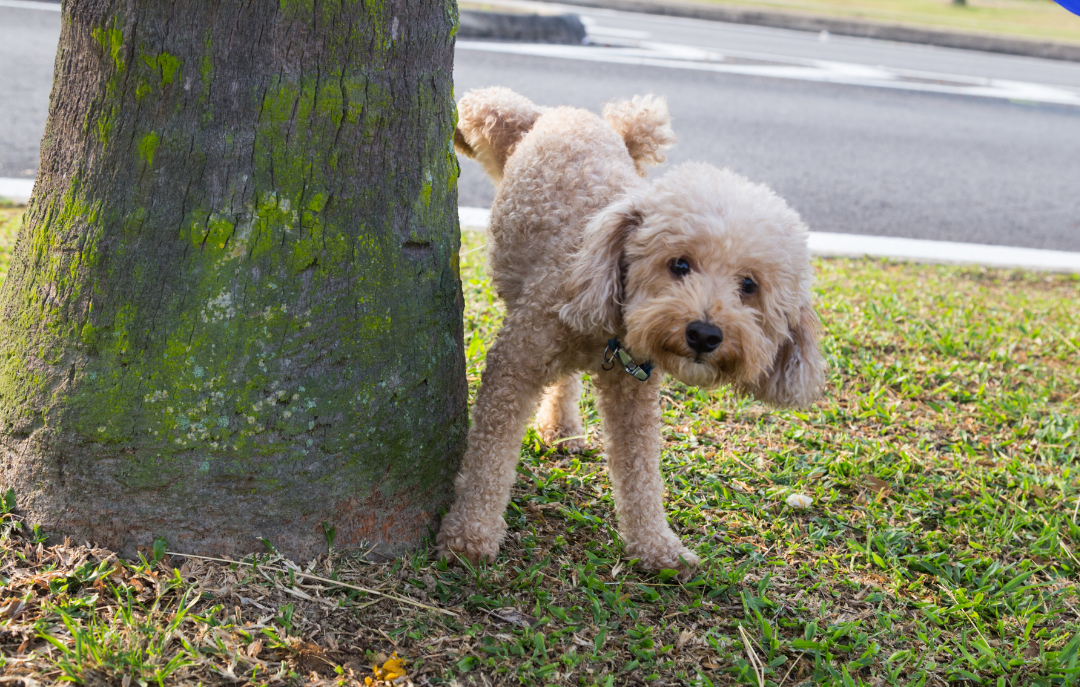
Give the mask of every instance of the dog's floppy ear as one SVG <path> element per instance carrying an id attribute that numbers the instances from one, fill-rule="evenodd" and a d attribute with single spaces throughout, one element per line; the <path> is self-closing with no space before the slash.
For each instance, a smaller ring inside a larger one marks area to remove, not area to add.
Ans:
<path id="1" fill-rule="evenodd" d="M 779 345 L 771 370 L 756 384 L 747 386 L 744 390 L 760 400 L 775 406 L 788 407 L 804 407 L 810 405 L 820 396 L 824 382 L 826 366 L 818 345 L 819 321 L 807 295 L 803 300 L 798 316 L 795 321 L 789 323 L 790 328 L 788 338 Z"/>
<path id="2" fill-rule="evenodd" d="M 582 243 L 571 265 L 564 287 L 565 303 L 559 310 L 559 316 L 562 321 L 579 332 L 610 336 L 617 334 L 621 326 L 622 279 L 621 273 L 624 243 L 641 222 L 641 217 L 631 197 L 623 197 L 606 207 L 593 217 L 585 228 Z"/>

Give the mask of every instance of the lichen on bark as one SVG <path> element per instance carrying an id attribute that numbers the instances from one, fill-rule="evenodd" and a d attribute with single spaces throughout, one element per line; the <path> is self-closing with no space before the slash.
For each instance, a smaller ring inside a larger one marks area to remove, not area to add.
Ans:
<path id="1" fill-rule="evenodd" d="M 285 2 L 255 9 L 232 2 L 129 5 L 74 0 L 67 2 L 39 179 L 0 299 L 0 429 L 3 453 L 1 480 L 17 489 L 20 506 L 52 532 L 88 537 L 128 552 L 162 534 L 180 549 L 236 553 L 252 550 L 258 536 L 299 557 L 323 548 L 322 521 L 335 525 L 338 546 L 382 542 L 391 547 L 418 542 L 444 504 L 463 441 L 466 418 L 457 232 L 451 60 L 455 13 L 440 5 L 403 2 Z"/>

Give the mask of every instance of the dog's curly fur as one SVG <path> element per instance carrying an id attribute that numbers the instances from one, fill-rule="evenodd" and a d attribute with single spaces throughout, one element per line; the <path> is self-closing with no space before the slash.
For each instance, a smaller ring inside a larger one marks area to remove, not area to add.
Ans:
<path id="1" fill-rule="evenodd" d="M 582 372 L 589 372 L 595 389 L 619 526 L 628 553 L 648 568 L 690 570 L 699 560 L 670 529 L 663 510 L 660 452 L 659 372 L 643 383 L 619 368 L 601 369 L 608 340 L 617 337 L 637 361 L 652 360 L 658 368 L 687 384 L 708 387 L 727 383 L 766 402 L 782 406 L 810 404 L 820 394 L 825 368 L 817 343 L 817 318 L 811 303 L 811 273 L 805 227 L 798 215 L 770 190 L 729 171 L 699 163 L 681 164 L 653 182 L 643 180 L 646 167 L 664 161 L 663 151 L 675 142 L 665 101 L 650 95 L 606 106 L 603 119 L 581 108 L 542 108 L 503 87 L 471 91 L 460 102 L 455 144 L 459 152 L 480 162 L 497 185 L 488 237 L 490 273 L 507 312 L 502 330 L 488 353 L 463 462 L 455 483 L 457 497 L 436 538 L 441 556 L 478 562 L 495 557 L 506 530 L 503 514 L 509 498 L 525 424 L 543 397 L 536 425 L 543 440 L 577 452 L 585 446 L 578 404 Z M 687 324 L 708 322 L 722 331 L 722 342 L 711 352 L 694 351 L 687 342 Z M 678 276 L 671 264 L 685 259 L 690 273 Z"/>

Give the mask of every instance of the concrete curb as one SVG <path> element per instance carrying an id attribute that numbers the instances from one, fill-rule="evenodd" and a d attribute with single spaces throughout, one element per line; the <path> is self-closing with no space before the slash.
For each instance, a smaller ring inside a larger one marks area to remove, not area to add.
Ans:
<path id="1" fill-rule="evenodd" d="M 20 205 L 27 203 L 31 195 L 35 181 L 34 179 L 0 178 L 0 199 L 7 200 Z"/>
<path id="2" fill-rule="evenodd" d="M 525 42 L 581 45 L 586 37 L 586 29 L 577 15 L 567 14 L 548 16 L 532 14 L 511 14 L 466 10 L 461 10 L 460 15 L 460 26 L 457 34 L 459 38 L 518 41 Z"/>
<path id="3" fill-rule="evenodd" d="M 811 253 L 820 257 L 879 258 L 920 263 L 970 265 L 1002 269 L 1014 268 L 1035 271 L 1063 273 L 1080 273 L 1080 253 L 1074 252 L 892 237 L 818 232 L 809 232 L 808 242 Z M 459 222 L 462 230 L 484 231 L 490 220 L 490 209 L 475 207 L 459 207 Z"/>
<path id="4" fill-rule="evenodd" d="M 542 2 L 726 22 L 814 32 L 827 31 L 833 34 L 920 44 L 1074 62 L 1080 62 L 1080 45 L 941 30 L 817 16 L 813 15 L 698 2 L 690 0 L 537 0 Z"/>

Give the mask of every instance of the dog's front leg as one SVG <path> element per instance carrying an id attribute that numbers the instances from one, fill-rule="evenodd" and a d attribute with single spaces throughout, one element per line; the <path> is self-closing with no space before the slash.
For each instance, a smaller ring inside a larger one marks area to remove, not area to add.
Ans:
<path id="1" fill-rule="evenodd" d="M 663 482 L 659 466 L 661 448 L 659 395 L 660 374 L 643 383 L 617 368 L 595 374 L 592 379 L 596 388 L 598 408 L 602 418 L 605 452 L 614 495 L 619 527 L 629 556 L 640 559 L 643 566 L 652 569 L 676 569 L 686 574 L 699 563 L 698 557 L 685 547 L 668 525 L 663 504 Z"/>
<path id="2" fill-rule="evenodd" d="M 514 481 L 526 422 L 535 408 L 544 385 L 548 380 L 548 362 L 539 355 L 548 348 L 541 342 L 529 341 L 526 328 L 505 324 L 497 340 L 486 356 L 486 366 L 473 410 L 472 426 L 469 431 L 466 450 L 455 484 L 455 501 L 443 521 L 437 537 L 438 555 L 452 561 L 462 556 L 475 565 L 484 560 L 494 561 L 507 528 L 503 517 Z"/>

